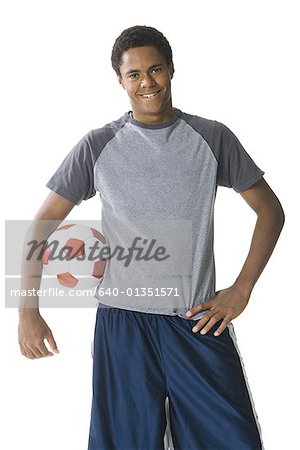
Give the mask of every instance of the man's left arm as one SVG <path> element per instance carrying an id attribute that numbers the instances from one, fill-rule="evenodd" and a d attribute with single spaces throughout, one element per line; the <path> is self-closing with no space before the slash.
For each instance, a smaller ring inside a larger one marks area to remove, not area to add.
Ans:
<path id="1" fill-rule="evenodd" d="M 241 196 L 255 212 L 257 215 L 257 219 L 252 238 L 250 249 L 241 271 L 233 285 L 226 289 L 218 291 L 213 299 L 209 300 L 190 309 L 191 314 L 186 314 L 187 317 L 191 317 L 197 313 L 204 310 L 209 310 L 201 318 L 193 328 L 193 332 L 207 333 L 219 320 L 224 319 L 214 334 L 216 336 L 220 335 L 231 321 L 239 315 L 246 307 L 255 284 L 265 267 L 272 253 L 283 227 L 285 218 L 283 209 L 277 197 L 263 178 L 246 190 L 241 192 Z"/>

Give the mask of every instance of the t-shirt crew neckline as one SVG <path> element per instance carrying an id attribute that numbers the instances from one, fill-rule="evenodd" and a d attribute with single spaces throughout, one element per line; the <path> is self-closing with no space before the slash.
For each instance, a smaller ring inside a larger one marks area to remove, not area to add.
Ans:
<path id="1" fill-rule="evenodd" d="M 163 128 L 168 127 L 177 121 L 177 119 L 181 116 L 182 112 L 182 111 L 177 108 L 173 108 L 174 110 L 174 114 L 172 118 L 165 122 L 153 124 L 144 123 L 132 118 L 130 114 L 133 111 L 128 111 L 125 115 L 125 119 L 134 125 L 138 126 L 142 128 L 153 129 L 159 129 Z"/>

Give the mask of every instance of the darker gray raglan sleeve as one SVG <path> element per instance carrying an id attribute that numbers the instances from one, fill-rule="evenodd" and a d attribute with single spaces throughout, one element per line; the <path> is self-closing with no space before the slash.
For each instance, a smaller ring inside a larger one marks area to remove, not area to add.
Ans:
<path id="1" fill-rule="evenodd" d="M 63 197 L 77 205 L 81 203 L 82 200 L 86 200 L 95 195 L 96 191 L 94 185 L 94 176 L 93 171 L 95 160 L 94 162 L 95 157 L 92 152 L 88 138 L 88 132 L 73 148 L 63 161 L 57 170 L 46 185 L 50 189 Z"/>
<path id="2" fill-rule="evenodd" d="M 77 205 L 81 203 L 82 200 L 86 200 L 92 197 L 96 194 L 96 189 L 94 183 L 94 169 L 96 162 L 106 145 L 126 123 L 126 114 L 119 119 L 109 123 L 103 127 L 91 130 L 83 136 L 77 144 L 73 148 L 63 161 L 57 170 L 48 182 L 46 186 L 58 194 Z"/>
<path id="3" fill-rule="evenodd" d="M 218 129 L 219 139 L 217 139 L 218 147 L 216 150 L 216 155 L 218 162 L 218 167 L 217 184 L 221 186 L 232 187 L 235 191 L 239 193 L 247 189 L 262 178 L 265 172 L 258 167 L 250 156 L 246 151 L 238 139 L 230 129 L 225 125 L 219 122 L 215 122 Z"/>

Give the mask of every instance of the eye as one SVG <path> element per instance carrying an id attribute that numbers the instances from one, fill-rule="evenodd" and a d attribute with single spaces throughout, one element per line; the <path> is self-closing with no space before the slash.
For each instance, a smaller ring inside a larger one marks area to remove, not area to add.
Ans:
<path id="1" fill-rule="evenodd" d="M 133 73 L 129 75 L 129 78 L 135 80 L 133 79 L 137 79 L 139 74 L 137 73 Z"/>
<path id="2" fill-rule="evenodd" d="M 157 68 L 153 68 L 152 71 L 154 73 L 158 73 L 162 70 L 161 67 L 155 67 Z"/>

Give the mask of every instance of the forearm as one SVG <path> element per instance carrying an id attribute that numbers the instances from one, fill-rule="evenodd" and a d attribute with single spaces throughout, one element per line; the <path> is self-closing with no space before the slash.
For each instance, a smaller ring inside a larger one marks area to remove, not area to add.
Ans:
<path id="1" fill-rule="evenodd" d="M 47 239 L 50 234 L 55 230 L 66 217 L 75 205 L 54 192 L 51 192 L 37 213 L 27 233 L 24 246 L 22 261 L 22 265 L 21 288 L 27 290 L 38 290 L 40 286 L 42 271 L 42 261 L 35 256 L 28 258 L 28 242 L 35 240 L 39 243 Z M 37 314 L 39 305 L 37 296 L 21 297 L 19 305 L 19 317 L 26 315 Z"/>
<path id="2" fill-rule="evenodd" d="M 24 245 L 22 260 L 21 283 L 21 291 L 29 293 L 31 290 L 31 295 L 24 295 L 20 297 L 19 306 L 19 317 L 23 317 L 25 315 L 34 314 L 38 313 L 39 303 L 37 292 L 40 286 L 43 268 L 41 259 L 43 252 L 43 248 L 46 249 L 46 241 L 48 237 L 55 229 L 57 227 L 58 221 L 48 220 L 40 220 L 36 219 L 32 223 L 27 233 Z M 40 246 L 38 248 L 34 253 L 30 254 L 30 247 L 29 242 L 35 241 L 38 245 L 44 243 L 44 247 Z"/>
<path id="3" fill-rule="evenodd" d="M 242 269 L 235 282 L 234 285 L 250 293 L 265 267 L 274 249 L 284 224 L 284 214 L 281 207 L 276 207 L 278 208 L 263 211 L 257 214 L 257 219 L 252 238 L 250 249 Z"/>

